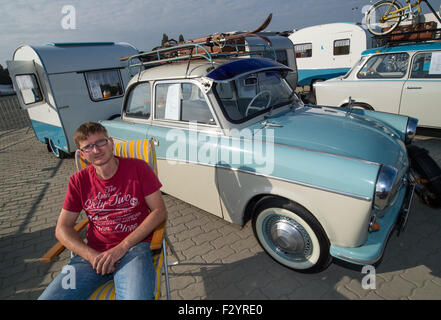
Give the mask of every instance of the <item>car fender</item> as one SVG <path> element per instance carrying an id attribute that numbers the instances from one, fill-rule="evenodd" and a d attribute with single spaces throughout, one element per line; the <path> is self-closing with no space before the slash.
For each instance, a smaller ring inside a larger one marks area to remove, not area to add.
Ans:
<path id="1" fill-rule="evenodd" d="M 371 206 L 370 201 L 343 195 L 285 180 L 236 169 L 218 168 L 217 175 L 219 192 L 224 218 L 233 223 L 243 225 L 254 215 L 254 207 L 258 200 L 266 196 L 285 198 L 302 206 L 310 212 L 321 224 L 332 244 L 343 246 L 359 246 L 366 240 Z M 353 227 L 348 229 L 348 225 Z"/>

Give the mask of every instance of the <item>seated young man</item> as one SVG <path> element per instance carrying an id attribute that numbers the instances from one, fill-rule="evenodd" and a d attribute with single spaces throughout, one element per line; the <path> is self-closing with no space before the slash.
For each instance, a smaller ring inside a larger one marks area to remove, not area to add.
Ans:
<path id="1" fill-rule="evenodd" d="M 73 135 L 80 154 L 90 165 L 70 177 L 65 199 L 56 227 L 56 238 L 75 254 L 69 263 L 70 283 L 66 286 L 66 273 L 60 273 L 48 286 L 39 299 L 87 299 L 99 285 L 114 278 L 116 299 L 154 299 L 155 278 L 149 242 L 153 232 L 167 217 L 167 212 L 160 192 L 161 184 L 149 165 L 143 160 L 117 157 L 113 155 L 114 142 L 108 135 L 106 130 L 100 123 L 88 122 L 81 125 Z M 83 208 L 89 219 L 86 244 L 73 227 Z"/>

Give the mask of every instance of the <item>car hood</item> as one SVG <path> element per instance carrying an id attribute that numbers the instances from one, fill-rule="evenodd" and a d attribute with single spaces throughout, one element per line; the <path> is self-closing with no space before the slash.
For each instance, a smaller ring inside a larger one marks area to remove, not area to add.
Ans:
<path id="1" fill-rule="evenodd" d="M 289 146 L 363 160 L 392 166 L 398 169 L 407 164 L 407 154 L 405 146 L 397 133 L 380 121 L 372 118 L 325 107 L 303 107 L 291 111 L 281 113 L 248 127 L 255 133 L 264 128 L 274 130 L 274 140 L 276 144 Z"/>

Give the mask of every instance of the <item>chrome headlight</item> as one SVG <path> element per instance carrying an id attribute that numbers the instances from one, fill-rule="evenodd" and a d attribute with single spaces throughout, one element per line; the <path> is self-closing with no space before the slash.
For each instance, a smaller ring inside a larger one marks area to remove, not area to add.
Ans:
<path id="1" fill-rule="evenodd" d="M 418 119 L 410 117 L 409 117 L 406 129 L 405 143 L 408 144 L 410 143 L 415 136 L 418 122 Z"/>
<path id="2" fill-rule="evenodd" d="M 381 210 L 385 209 L 393 199 L 395 194 L 397 190 L 398 185 L 396 181 L 398 173 L 397 169 L 389 166 L 382 165 L 379 171 L 377 179 L 375 188 L 374 201 L 374 208 Z"/>

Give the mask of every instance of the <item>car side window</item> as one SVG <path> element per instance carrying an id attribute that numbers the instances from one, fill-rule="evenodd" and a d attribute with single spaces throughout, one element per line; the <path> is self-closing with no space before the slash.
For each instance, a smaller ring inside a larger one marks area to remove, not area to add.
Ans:
<path id="1" fill-rule="evenodd" d="M 198 86 L 193 83 L 161 83 L 156 85 L 155 92 L 155 119 L 176 120 L 176 121 L 195 122 L 205 124 L 216 124 L 216 123 L 207 103 L 205 96 Z"/>
<path id="2" fill-rule="evenodd" d="M 411 78 L 441 78 L 441 51 L 437 51 L 435 52 L 430 52 L 420 53 L 416 54 L 413 60 L 411 72 Z"/>
<path id="3" fill-rule="evenodd" d="M 130 90 L 126 105 L 125 115 L 131 117 L 143 118 L 147 119 L 150 117 L 151 109 L 151 98 L 150 85 L 147 81 L 143 83 L 140 83 Z"/>
<path id="4" fill-rule="evenodd" d="M 409 55 L 406 53 L 393 53 L 391 54 L 375 55 L 368 59 L 368 60 L 360 71 L 358 72 L 357 77 L 361 79 L 375 79 L 400 78 L 404 77 L 407 71 L 408 65 Z"/>

